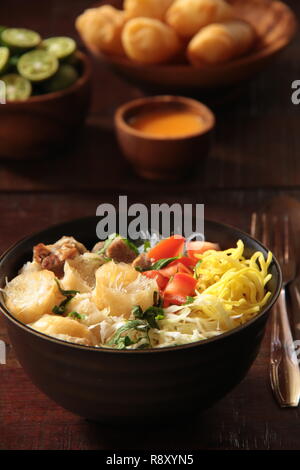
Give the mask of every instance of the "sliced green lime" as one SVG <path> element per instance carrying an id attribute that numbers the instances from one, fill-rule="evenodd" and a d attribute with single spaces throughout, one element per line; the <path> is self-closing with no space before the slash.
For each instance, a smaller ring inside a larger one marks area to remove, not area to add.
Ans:
<path id="1" fill-rule="evenodd" d="M 59 65 L 57 58 L 52 54 L 44 50 L 34 50 L 29 52 L 22 55 L 17 63 L 17 67 L 19 74 L 31 81 L 36 82 L 42 81 L 47 79 L 53 76 L 57 72 Z"/>
<path id="2" fill-rule="evenodd" d="M 4 26 L 0 25 L 0 46 L 5 46 L 5 45 L 2 40 L 2 32 L 7 28 Z"/>
<path id="3" fill-rule="evenodd" d="M 31 96 L 32 91 L 32 87 L 30 82 L 26 79 L 17 74 L 7 74 L 0 78 L 5 83 L 6 89 L 6 100 L 9 101 L 19 101 L 19 100 L 23 101 L 27 99 Z"/>
<path id="4" fill-rule="evenodd" d="M 76 42 L 72 38 L 66 37 L 52 37 L 47 39 L 42 42 L 41 46 L 49 52 L 55 55 L 59 59 L 64 59 L 70 56 L 75 52 L 76 48 Z"/>
<path id="5" fill-rule="evenodd" d="M 77 70 L 72 66 L 68 64 L 62 64 L 59 68 L 56 74 L 48 81 L 44 85 L 44 90 L 48 93 L 57 91 L 65 89 L 69 87 L 76 82 L 79 76 Z"/>
<path id="6" fill-rule="evenodd" d="M 39 34 L 34 31 L 22 28 L 8 28 L 1 32 L 1 36 L 2 42 L 6 45 L 11 48 L 23 49 L 24 50 L 36 47 L 41 42 L 41 38 Z"/>
<path id="7" fill-rule="evenodd" d="M 9 59 L 10 53 L 8 48 L 6 47 L 0 47 L 0 74 L 4 72 L 6 68 L 9 61 Z"/>

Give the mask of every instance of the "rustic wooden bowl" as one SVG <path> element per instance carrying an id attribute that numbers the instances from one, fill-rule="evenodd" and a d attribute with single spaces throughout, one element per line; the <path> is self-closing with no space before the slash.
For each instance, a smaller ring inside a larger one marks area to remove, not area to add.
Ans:
<path id="1" fill-rule="evenodd" d="M 73 142 L 77 132 L 83 124 L 88 110 L 90 98 L 90 88 L 91 68 L 89 60 L 85 54 L 77 52 L 81 70 L 81 76 L 74 84 L 65 90 L 38 96 L 34 96 L 25 101 L 13 102 L 0 105 L 0 158 L 18 160 L 36 158 L 53 154 Z"/>
<path id="2" fill-rule="evenodd" d="M 91 52 L 98 57 L 110 64 L 116 72 L 143 88 L 172 91 L 181 90 L 198 91 L 231 86 L 247 79 L 259 71 L 285 47 L 290 43 L 297 29 L 297 23 L 295 15 L 287 5 L 279 1 L 265 0 L 228 0 L 233 6 L 238 16 L 251 24 L 257 32 L 258 38 L 256 45 L 248 54 L 225 64 L 196 68 L 188 64 L 148 65 L 141 65 L 122 57 L 103 55 L 93 49 Z"/>
<path id="3" fill-rule="evenodd" d="M 212 112 L 204 105 L 196 100 L 175 96 L 157 96 L 134 100 L 118 108 L 115 115 L 115 127 L 119 143 L 123 153 L 134 169 L 142 178 L 153 180 L 177 180 L 189 173 L 192 167 L 203 160 L 207 155 L 209 151 L 211 139 L 211 134 L 215 124 L 215 118 Z M 154 137 L 136 130 L 128 123 L 130 119 L 136 116 L 140 113 L 163 109 L 169 108 L 176 110 L 188 110 L 200 116 L 204 124 L 202 129 L 196 133 L 178 137 Z"/>

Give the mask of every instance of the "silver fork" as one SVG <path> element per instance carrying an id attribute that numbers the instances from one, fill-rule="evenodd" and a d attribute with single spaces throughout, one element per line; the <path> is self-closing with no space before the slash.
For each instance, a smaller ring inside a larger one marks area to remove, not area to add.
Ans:
<path id="1" fill-rule="evenodd" d="M 295 279 L 296 275 L 296 266 L 295 255 L 291 233 L 289 215 L 284 215 L 283 217 L 269 216 L 265 213 L 260 216 L 253 212 L 251 222 L 251 233 L 253 237 L 258 239 L 273 252 L 281 267 L 283 275 L 283 284 L 278 301 L 273 309 L 271 321 L 270 376 L 271 386 L 278 403 L 282 407 L 298 407 L 300 396 L 300 372 L 290 324 L 287 311 L 286 292 L 289 283 Z"/>

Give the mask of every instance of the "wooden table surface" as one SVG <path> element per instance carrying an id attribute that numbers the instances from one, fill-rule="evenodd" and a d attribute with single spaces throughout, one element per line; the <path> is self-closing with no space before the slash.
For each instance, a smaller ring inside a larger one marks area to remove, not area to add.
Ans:
<path id="1" fill-rule="evenodd" d="M 294 106 L 291 101 L 291 82 L 300 78 L 300 42 L 298 37 L 269 68 L 249 83 L 242 86 L 235 99 L 214 107 L 217 117 L 217 128 L 211 155 L 191 179 L 175 183 L 150 183 L 141 180 L 133 174 L 123 160 L 117 147 L 112 128 L 112 116 L 118 105 L 134 97 L 142 96 L 142 92 L 123 82 L 102 64 L 94 63 L 94 91 L 92 107 L 86 127 L 71 151 L 62 153 L 44 161 L 16 163 L 0 162 L 0 253 L 22 237 L 51 224 L 86 215 L 94 215 L 98 205 L 103 202 L 118 203 L 118 195 L 127 195 L 129 202 L 158 203 L 205 203 L 205 216 L 248 230 L 251 212 L 275 197 L 289 195 L 300 201 L 300 106 Z M 0 322 L 0 338 L 8 342 L 8 364 L 0 366 L 0 449 L 265 449 L 300 449 L 300 418 L 298 409 L 279 409 L 272 397 L 268 379 L 269 335 L 268 331 L 257 359 L 244 381 L 224 399 L 183 428 L 168 428 L 159 423 L 155 432 L 144 429 L 143 433 L 119 429 L 112 429 L 88 422 L 62 409 L 35 388 L 19 366 L 4 329 Z M 22 25 L 36 29 L 45 35 L 74 34 L 74 18 L 91 3 L 84 0 L 45 0 L 42 4 L 36 0 L 11 0 L 0 4 L 1 23 L 9 25 Z M 299 17 L 300 5 L 297 0 L 287 1 Z"/>

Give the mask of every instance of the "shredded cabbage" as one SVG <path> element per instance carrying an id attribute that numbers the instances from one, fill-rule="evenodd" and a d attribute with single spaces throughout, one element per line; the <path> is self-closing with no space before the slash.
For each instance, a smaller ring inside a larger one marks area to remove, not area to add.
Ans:
<path id="1" fill-rule="evenodd" d="M 197 289 L 197 294 L 193 302 L 185 306 L 174 306 L 164 309 L 165 318 L 159 321 L 159 329 L 150 329 L 149 336 L 153 347 L 173 346 L 210 338 L 226 332 L 246 322 L 259 313 L 270 297 L 271 293 L 266 290 L 266 286 L 272 276 L 268 272 L 272 259 L 272 254 L 269 252 L 266 260 L 261 252 L 257 252 L 249 259 L 244 258 L 244 243 L 239 239 L 236 248 L 223 251 L 210 250 L 199 256 L 199 262 L 195 270 L 195 276 L 198 280 Z"/>
<path id="2" fill-rule="evenodd" d="M 64 300 L 59 305 L 61 295 L 43 306 L 47 315 L 41 310 L 41 317 L 49 321 L 48 309 L 58 315 L 72 315 L 79 321 L 93 339 L 90 344 L 100 347 L 111 347 L 119 349 L 139 349 L 151 347 L 158 348 L 196 342 L 215 337 L 231 330 L 255 317 L 267 303 L 271 295 L 268 289 L 268 283 L 273 276 L 269 273 L 273 255 L 269 252 L 267 258 L 260 252 L 256 252 L 248 259 L 245 254 L 243 241 L 239 240 L 236 247 L 221 251 L 211 250 L 195 255 L 199 260 L 194 270 L 195 280 L 190 278 L 194 297 L 182 296 L 179 302 L 187 302 L 183 305 L 171 305 L 167 308 L 162 308 L 162 299 L 159 294 L 159 287 L 156 281 L 141 274 L 131 264 L 109 261 L 94 271 L 94 255 L 90 253 L 82 255 L 86 261 L 92 263 L 92 276 L 90 292 L 82 293 L 75 292 L 81 289 L 65 290 L 59 289 L 64 298 L 70 297 L 68 301 Z M 58 282 L 53 273 L 41 269 L 39 274 L 37 263 L 33 262 L 25 265 L 20 275 L 11 282 L 6 281 L 6 287 L 0 290 L 5 296 L 6 304 L 12 298 L 17 300 L 20 306 L 29 304 L 30 311 L 36 314 L 36 310 L 45 300 L 45 285 L 41 283 L 30 289 L 28 285 L 32 277 L 45 274 L 56 288 Z M 171 260 L 167 258 L 160 261 L 160 267 Z M 73 334 L 64 335 L 64 339 L 69 338 L 73 341 Z M 35 303 L 32 302 L 32 288 L 35 293 Z M 24 309 L 18 308 L 16 315 L 22 313 Z M 16 283 L 18 288 L 8 289 Z M 59 310 L 58 305 L 63 306 L 63 311 Z M 34 320 L 26 322 L 32 326 Z M 95 275 L 95 286 L 92 291 L 93 283 Z M 55 306 L 56 312 L 52 307 L 52 302 Z M 194 276 L 192 270 L 188 274 Z M 56 335 L 65 333 L 59 331 Z"/>

